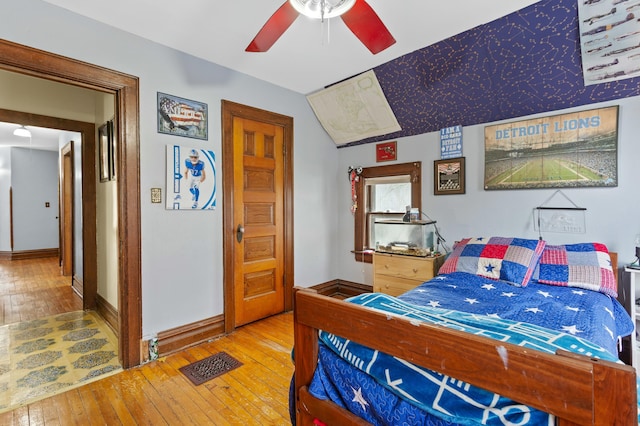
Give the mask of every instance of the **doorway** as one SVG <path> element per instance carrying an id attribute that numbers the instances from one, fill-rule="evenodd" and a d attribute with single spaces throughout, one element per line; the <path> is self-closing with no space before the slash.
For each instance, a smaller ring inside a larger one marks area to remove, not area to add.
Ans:
<path id="1" fill-rule="evenodd" d="M 60 152 L 61 161 L 60 176 L 60 207 L 59 230 L 59 260 L 62 276 L 71 276 L 73 273 L 73 236 L 74 220 L 73 213 L 74 203 L 73 199 L 74 187 L 73 178 L 74 174 L 73 147 L 73 141 L 63 147 Z M 78 285 L 73 287 L 82 296 L 84 292 L 82 286 Z"/>
<path id="2" fill-rule="evenodd" d="M 118 271 L 118 349 L 121 366 L 126 369 L 141 364 L 140 342 L 142 330 L 141 321 L 141 259 L 139 172 L 139 101 L 139 83 L 136 77 L 0 39 L 0 69 L 114 94 L 116 101 L 116 113 L 118 149 L 117 158 L 118 179 L 117 184 L 119 260 Z M 83 159 L 92 158 L 91 167 L 83 161 L 83 206 L 89 206 L 84 210 L 95 212 L 96 198 L 89 185 L 95 185 L 95 137 L 93 131 L 83 131 Z M 87 270 L 97 270 L 95 222 L 83 218 L 84 226 L 83 230 L 85 273 L 85 294 L 88 286 L 96 286 L 97 278 L 88 279 Z M 41 127 L 60 128 L 53 125 L 36 124 Z M 95 299 L 84 302 L 95 306 Z"/>
<path id="3" fill-rule="evenodd" d="M 222 140 L 224 195 L 223 219 L 225 332 L 229 333 L 236 327 L 292 308 L 293 272 L 293 118 L 263 110 L 223 100 L 222 105 Z"/>

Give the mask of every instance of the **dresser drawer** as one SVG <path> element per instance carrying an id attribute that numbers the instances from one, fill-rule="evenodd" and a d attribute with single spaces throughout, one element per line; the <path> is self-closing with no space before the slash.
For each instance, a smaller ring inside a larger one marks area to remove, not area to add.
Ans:
<path id="1" fill-rule="evenodd" d="M 390 275 L 395 277 L 402 278 L 424 282 L 434 277 L 436 272 L 436 265 L 433 258 L 422 258 L 403 256 L 388 256 L 376 254 L 374 264 L 374 275 Z"/>
<path id="2" fill-rule="evenodd" d="M 419 281 L 385 275 L 377 275 L 374 282 L 373 291 L 383 293 L 394 296 L 397 296 L 415 288 L 424 281 Z"/>

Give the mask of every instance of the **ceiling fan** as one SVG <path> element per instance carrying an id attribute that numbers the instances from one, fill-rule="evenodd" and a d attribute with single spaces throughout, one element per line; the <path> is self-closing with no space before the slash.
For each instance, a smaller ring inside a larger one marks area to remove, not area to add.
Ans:
<path id="1" fill-rule="evenodd" d="M 267 52 L 271 47 L 289 27 L 300 14 L 322 20 L 340 16 L 345 24 L 374 55 L 393 45 L 396 41 L 376 13 L 365 0 L 287 0 L 268 20 L 244 51 L 251 52 Z"/>

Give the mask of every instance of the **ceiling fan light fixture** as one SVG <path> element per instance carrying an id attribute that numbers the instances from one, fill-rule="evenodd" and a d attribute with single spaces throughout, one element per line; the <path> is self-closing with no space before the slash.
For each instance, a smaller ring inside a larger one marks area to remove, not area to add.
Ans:
<path id="1" fill-rule="evenodd" d="M 337 17 L 347 12 L 356 2 L 356 0 L 289 0 L 290 4 L 301 14 L 314 19 L 321 19 Z"/>
<path id="2" fill-rule="evenodd" d="M 23 137 L 31 137 L 31 133 L 23 124 L 22 126 L 14 130 L 13 134 L 16 136 Z"/>

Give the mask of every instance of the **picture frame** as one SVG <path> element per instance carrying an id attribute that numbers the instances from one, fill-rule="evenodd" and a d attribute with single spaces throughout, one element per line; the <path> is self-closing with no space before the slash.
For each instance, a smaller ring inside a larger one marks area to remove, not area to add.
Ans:
<path id="1" fill-rule="evenodd" d="M 196 101 L 163 93 L 157 91 L 157 127 L 158 133 L 187 137 L 197 139 L 208 140 L 208 107 L 206 103 Z"/>
<path id="2" fill-rule="evenodd" d="M 392 142 L 388 142 L 376 144 L 376 162 L 393 161 L 397 159 L 397 142 L 393 140 Z"/>
<path id="3" fill-rule="evenodd" d="M 116 136 L 115 122 L 114 119 L 107 121 L 108 127 L 108 153 L 109 175 L 109 181 L 116 180 L 116 145 L 117 141 Z"/>
<path id="4" fill-rule="evenodd" d="M 99 178 L 100 182 L 106 182 L 110 180 L 109 148 L 110 144 L 110 139 L 109 122 L 106 122 L 98 128 L 98 151 L 99 173 Z"/>
<path id="5" fill-rule="evenodd" d="M 606 187 L 618 187 L 618 118 L 619 110 L 618 105 L 485 126 L 485 141 L 484 190 L 503 190 L 559 188 Z"/>
<path id="6" fill-rule="evenodd" d="M 465 194 L 465 157 L 458 157 L 456 158 L 436 160 L 434 162 L 434 195 Z"/>

